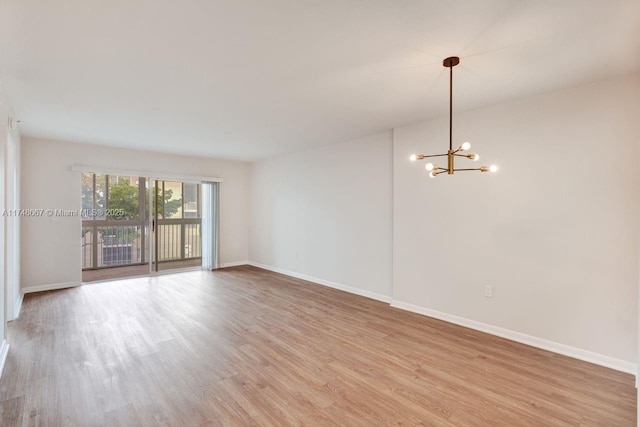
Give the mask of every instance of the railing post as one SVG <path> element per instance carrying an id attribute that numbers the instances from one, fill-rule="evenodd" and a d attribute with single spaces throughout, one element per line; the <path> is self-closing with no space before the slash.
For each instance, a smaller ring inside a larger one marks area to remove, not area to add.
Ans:
<path id="1" fill-rule="evenodd" d="M 92 235 L 92 262 L 91 268 L 97 268 L 98 264 L 97 259 L 98 261 L 97 246 L 98 236 L 97 229 L 97 225 L 93 224 L 91 229 Z"/>
<path id="2" fill-rule="evenodd" d="M 185 223 L 181 223 L 180 226 L 180 259 L 183 260 L 185 259 Z"/>

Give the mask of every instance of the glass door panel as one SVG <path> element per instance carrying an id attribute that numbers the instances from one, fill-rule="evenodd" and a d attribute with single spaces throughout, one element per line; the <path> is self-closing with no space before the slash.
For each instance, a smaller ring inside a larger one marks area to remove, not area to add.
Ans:
<path id="1" fill-rule="evenodd" d="M 154 200 L 152 205 L 153 215 L 154 244 L 153 271 L 178 269 L 202 266 L 201 239 L 200 192 L 200 184 L 155 180 L 153 194 Z"/>

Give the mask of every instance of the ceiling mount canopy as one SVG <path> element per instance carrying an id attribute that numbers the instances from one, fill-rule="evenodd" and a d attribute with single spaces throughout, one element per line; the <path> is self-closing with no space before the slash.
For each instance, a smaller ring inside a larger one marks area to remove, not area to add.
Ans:
<path id="1" fill-rule="evenodd" d="M 487 166 L 482 166 L 478 168 L 462 168 L 456 169 L 454 163 L 456 157 L 465 157 L 473 161 L 477 161 L 480 155 L 474 154 L 462 154 L 471 148 L 470 142 L 463 142 L 455 151 L 453 148 L 453 141 L 452 132 L 453 126 L 452 117 L 452 106 L 453 100 L 452 96 L 453 90 L 453 68 L 460 63 L 460 58 L 454 56 L 443 59 L 443 66 L 449 68 L 450 79 L 449 104 L 449 150 L 444 154 L 427 155 L 421 154 L 412 154 L 409 159 L 412 161 L 422 160 L 426 158 L 441 157 L 447 157 L 447 167 L 444 168 L 430 162 L 425 165 L 425 169 L 429 172 L 429 176 L 432 178 L 440 174 L 445 173 L 452 175 L 456 172 L 461 171 L 497 172 L 497 168 L 495 165 Z"/>

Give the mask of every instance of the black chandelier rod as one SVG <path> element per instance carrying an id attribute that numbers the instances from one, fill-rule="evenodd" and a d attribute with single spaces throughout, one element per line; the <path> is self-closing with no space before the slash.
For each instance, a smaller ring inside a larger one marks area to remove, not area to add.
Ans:
<path id="1" fill-rule="evenodd" d="M 453 71 L 453 65 L 449 65 L 450 73 L 450 101 L 449 114 L 450 118 L 449 123 L 449 150 L 452 150 L 452 99 L 453 85 L 452 81 L 453 79 L 452 75 Z"/>

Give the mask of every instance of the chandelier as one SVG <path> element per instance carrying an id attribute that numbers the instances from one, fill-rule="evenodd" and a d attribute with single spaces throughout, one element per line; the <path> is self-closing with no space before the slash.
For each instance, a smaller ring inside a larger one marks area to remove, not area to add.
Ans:
<path id="1" fill-rule="evenodd" d="M 443 66 L 449 68 L 450 79 L 449 104 L 449 149 L 446 154 L 425 155 L 421 154 L 412 154 L 409 159 L 412 161 L 422 160 L 426 158 L 447 157 L 447 167 L 445 168 L 430 162 L 425 165 L 425 169 L 429 172 L 429 176 L 432 178 L 440 174 L 445 173 L 452 175 L 456 172 L 463 171 L 470 171 L 493 172 L 497 172 L 497 166 L 493 165 L 489 166 L 483 166 L 476 168 L 463 168 L 455 169 L 454 162 L 456 157 L 464 157 L 470 160 L 475 161 L 479 160 L 479 155 L 467 153 L 471 146 L 470 142 L 464 142 L 455 150 L 453 149 L 452 138 L 452 102 L 453 80 L 453 67 L 459 64 L 460 60 L 459 57 L 449 57 L 443 60 Z"/>

